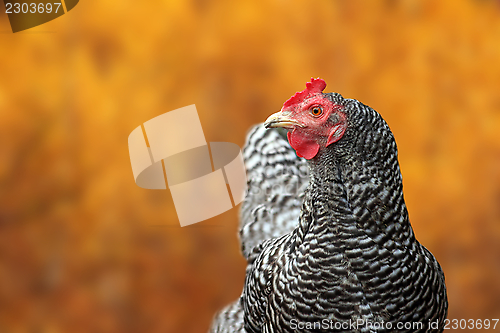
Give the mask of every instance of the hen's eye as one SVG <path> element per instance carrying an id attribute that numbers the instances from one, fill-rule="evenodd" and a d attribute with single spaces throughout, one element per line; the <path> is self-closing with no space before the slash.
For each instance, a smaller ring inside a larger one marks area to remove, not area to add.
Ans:
<path id="1" fill-rule="evenodd" d="M 323 110 L 321 106 L 315 106 L 311 108 L 311 114 L 316 117 L 319 117 L 323 112 Z"/>

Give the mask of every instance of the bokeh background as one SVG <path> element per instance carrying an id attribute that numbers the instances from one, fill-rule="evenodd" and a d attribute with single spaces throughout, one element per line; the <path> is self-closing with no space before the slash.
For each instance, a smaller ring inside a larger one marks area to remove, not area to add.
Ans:
<path id="1" fill-rule="evenodd" d="M 450 319 L 499 319 L 500 313 L 500 2 L 491 0 L 283 1 L 222 0 L 162 1 L 81 1 L 70 13 L 41 26 L 13 35 L 3 8 L 0 19 L 0 332 L 67 332 L 206 332 L 214 312 L 239 296 L 244 280 L 245 263 L 239 251 L 237 236 L 238 209 L 192 226 L 180 228 L 169 191 L 143 190 L 134 184 L 128 153 L 127 136 L 136 126 L 164 112 L 196 103 L 207 141 L 227 141 L 243 145 L 247 129 L 279 109 L 284 101 L 314 76 L 327 80 L 328 89 L 359 100 L 379 111 L 391 126 L 398 144 L 407 205 L 417 238 L 436 255 L 446 273 Z"/>

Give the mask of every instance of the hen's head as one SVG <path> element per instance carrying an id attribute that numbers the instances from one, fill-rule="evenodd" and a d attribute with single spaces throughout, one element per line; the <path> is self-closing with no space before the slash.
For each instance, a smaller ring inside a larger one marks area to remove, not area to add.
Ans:
<path id="1" fill-rule="evenodd" d="M 289 144 L 296 150 L 298 156 L 308 159 L 314 158 L 318 153 L 322 149 L 341 139 L 347 127 L 347 119 L 346 114 L 342 111 L 343 106 L 333 101 L 330 94 L 325 94 L 322 92 L 326 86 L 325 80 L 317 79 L 312 78 L 310 82 L 306 83 L 306 89 L 297 93 L 284 103 L 283 108 L 278 112 L 270 116 L 264 124 L 266 128 L 277 127 L 289 128 L 288 137 Z"/>

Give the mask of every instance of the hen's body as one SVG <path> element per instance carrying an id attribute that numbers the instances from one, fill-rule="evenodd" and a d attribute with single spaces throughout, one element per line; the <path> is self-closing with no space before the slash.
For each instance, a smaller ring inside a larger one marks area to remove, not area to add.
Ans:
<path id="1" fill-rule="evenodd" d="M 284 130 L 266 129 L 262 124 L 255 127 L 250 131 L 244 149 L 243 154 L 248 180 L 248 193 L 242 205 L 240 215 L 240 237 L 243 254 L 247 259 L 253 248 L 264 241 L 287 233 L 296 228 L 305 190 L 309 182 L 309 168 L 305 159 L 298 158 L 286 139 L 286 134 Z"/>
<path id="2" fill-rule="evenodd" d="M 233 316 L 245 322 L 226 332 L 317 332 L 325 331 L 356 332 L 435 332 L 442 331 L 447 311 L 446 291 L 443 272 L 432 254 L 416 240 L 409 221 L 402 190 L 402 180 L 397 159 L 397 148 L 390 129 L 376 111 L 354 100 L 348 100 L 337 94 L 323 94 L 328 99 L 341 108 L 348 120 L 347 129 L 340 140 L 322 149 L 309 161 L 310 181 L 304 195 L 297 227 L 281 236 L 268 239 L 256 246 L 250 254 L 245 244 L 254 244 L 245 239 L 244 235 L 259 234 L 258 244 L 266 233 L 242 233 L 242 243 L 249 262 L 243 294 L 239 302 L 234 304 L 232 310 Z M 253 230 L 263 230 L 265 226 L 258 227 L 258 206 L 249 214 L 244 204 L 242 216 L 251 217 L 251 222 L 243 222 L 243 231 L 253 225 Z M 266 224 L 273 223 L 273 219 L 262 220 Z M 275 204 L 270 211 L 279 209 Z M 254 180 L 249 172 L 250 183 Z M 248 200 L 256 200 L 250 195 Z"/>

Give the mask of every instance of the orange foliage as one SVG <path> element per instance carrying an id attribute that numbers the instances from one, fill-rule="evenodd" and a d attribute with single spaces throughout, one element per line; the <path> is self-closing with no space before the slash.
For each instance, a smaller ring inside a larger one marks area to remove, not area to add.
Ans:
<path id="1" fill-rule="evenodd" d="M 494 0 L 273 1 L 109 1 L 81 1 L 71 12 L 47 24 L 12 35 L 5 13 L 0 15 L 0 265 L 0 332 L 205 332 L 216 309 L 239 296 L 243 283 L 245 264 L 238 250 L 236 210 L 184 229 L 179 226 L 169 191 L 143 190 L 134 184 L 127 148 L 127 135 L 143 122 L 165 112 L 196 103 L 207 140 L 243 143 L 246 131 L 254 123 L 261 122 L 313 76 L 325 79 L 329 90 L 362 101 L 379 111 L 390 125 L 398 142 L 407 203 L 417 238 L 435 254 L 445 270 L 450 304 L 449 317 L 461 319 L 499 318 L 500 309 L 500 4 Z"/>

